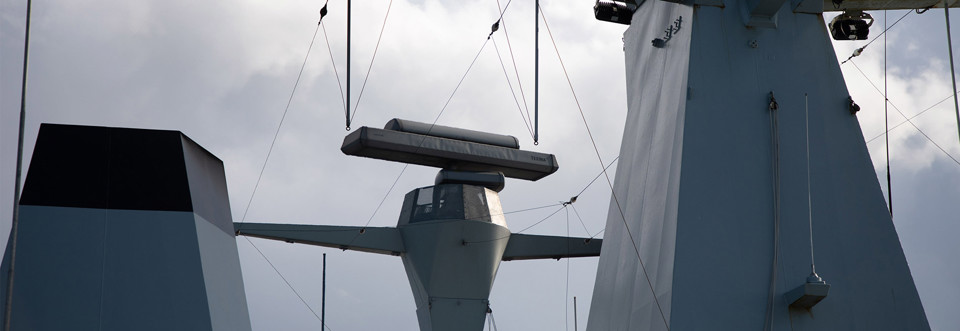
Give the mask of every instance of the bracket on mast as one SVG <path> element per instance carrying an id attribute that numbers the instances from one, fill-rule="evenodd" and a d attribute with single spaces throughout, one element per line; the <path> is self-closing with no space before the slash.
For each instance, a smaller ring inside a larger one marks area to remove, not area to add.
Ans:
<path id="1" fill-rule="evenodd" d="M 777 14 L 783 6 L 786 0 L 743 0 L 746 5 L 739 8 L 742 8 L 746 26 L 750 27 L 771 28 L 777 28 Z"/>

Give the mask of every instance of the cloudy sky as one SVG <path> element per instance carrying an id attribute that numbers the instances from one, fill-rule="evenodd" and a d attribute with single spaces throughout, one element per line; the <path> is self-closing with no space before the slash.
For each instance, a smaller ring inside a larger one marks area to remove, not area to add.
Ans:
<path id="1" fill-rule="evenodd" d="M 320 1 L 145 1 L 34 1 L 27 105 L 26 152 L 27 164 L 40 122 L 181 130 L 224 161 L 234 220 L 265 222 L 394 226 L 404 192 L 432 184 L 436 169 L 407 167 L 392 191 L 387 191 L 403 169 L 403 164 L 344 156 L 338 151 L 345 132 L 342 101 L 335 71 L 345 79 L 345 2 L 335 0 L 313 47 L 255 196 L 254 187 L 315 30 Z M 506 211 L 554 205 L 580 192 L 601 170 L 545 28 L 541 28 L 541 142 L 535 147 L 513 97 L 497 54 L 498 48 L 519 99 L 521 95 L 509 53 L 512 48 L 527 104 L 533 106 L 533 4 L 517 0 L 505 14 L 505 25 L 484 50 L 437 123 L 519 136 L 523 148 L 557 154 L 562 170 L 536 183 L 510 180 L 501 196 Z M 399 258 L 241 238 L 238 243 L 252 322 L 256 330 L 316 330 L 319 322 L 252 246 L 259 247 L 314 310 L 320 307 L 321 254 L 328 253 L 327 323 L 333 330 L 416 329 L 413 299 Z M 436 118 L 474 56 L 479 52 L 498 13 L 496 0 L 450 1 L 392 1 L 386 28 L 356 113 L 354 126 L 380 126 L 393 117 L 429 122 Z M 960 294 L 960 263 L 954 254 L 960 250 L 960 167 L 908 123 L 890 131 L 895 222 L 931 325 L 942 330 L 960 329 L 960 318 L 951 308 Z M 593 20 L 592 1 L 543 1 L 542 5 L 604 163 L 617 157 L 626 109 L 621 36 L 625 26 Z M 490 301 L 499 327 L 517 330 L 573 329 L 573 308 L 569 298 L 577 295 L 580 329 L 586 326 L 597 258 L 502 263 Z M 951 95 L 943 10 L 932 10 L 924 14 L 911 13 L 888 33 L 887 77 L 891 102 L 910 117 Z M 0 215 L 11 215 L 15 163 L 25 1 L 3 0 L 0 4 L 0 185 Z M 851 94 L 864 109 L 858 114 L 867 140 L 883 133 L 883 99 L 870 82 L 883 89 L 883 46 L 881 38 L 843 69 Z M 561 211 L 525 233 L 588 236 L 603 230 L 610 192 L 601 179 L 579 196 L 576 213 Z M 353 79 L 355 103 L 374 50 L 389 0 L 354 3 Z M 912 121 L 957 160 L 960 156 L 952 100 L 945 101 Z M 536 223 L 560 207 L 551 207 L 508 215 L 508 223 L 515 231 Z M 882 138 L 868 143 L 878 172 L 885 173 Z M 843 59 L 866 42 L 836 43 L 837 56 Z M 9 216 L 0 221 L 0 238 L 7 238 Z M 878 12 L 872 35 L 879 34 L 883 14 Z M 891 107 L 891 125 L 904 119 Z M 891 23 L 907 12 L 888 12 Z M 336 69 L 331 63 L 327 42 L 333 51 Z M 954 23 L 954 36 L 960 36 L 960 23 Z M 510 48 L 502 32 L 510 33 Z"/>

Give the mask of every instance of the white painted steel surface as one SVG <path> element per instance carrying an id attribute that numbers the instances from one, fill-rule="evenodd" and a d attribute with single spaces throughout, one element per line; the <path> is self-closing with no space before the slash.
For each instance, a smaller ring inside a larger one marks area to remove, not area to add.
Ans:
<path id="1" fill-rule="evenodd" d="M 640 7 L 625 35 L 628 103 L 629 109 L 615 186 L 616 199 L 612 199 L 590 315 L 588 330 L 666 330 L 615 202 L 619 202 L 671 330 L 762 330 L 768 317 L 774 237 L 773 160 L 769 109 L 771 90 L 779 103 L 781 178 L 781 251 L 774 291 L 773 330 L 926 330 L 929 326 L 869 157 L 857 118 L 848 111 L 848 94 L 821 14 L 794 13 L 786 2 L 772 18 L 776 28 L 746 27 L 749 18 L 743 1 L 726 1 L 725 7 L 691 6 L 649 0 Z M 829 295 L 809 311 L 789 309 L 782 295 L 805 283 L 811 265 L 806 172 L 805 94 L 809 95 L 810 166 L 814 245 L 817 271 L 831 287 Z M 684 29 L 660 49 L 650 43 L 679 16 L 684 16 Z"/>
<path id="2" fill-rule="evenodd" d="M 693 7 L 661 1 L 648 1 L 635 12 L 632 25 L 625 33 L 625 45 L 629 112 L 627 116 L 615 186 L 615 198 L 611 200 L 587 330 L 667 330 L 638 259 L 630 235 L 637 246 L 664 315 L 669 322 L 671 311 L 674 253 L 686 98 L 687 74 Z M 681 29 L 661 48 L 652 47 L 652 39 L 665 37 L 663 31 L 682 16 Z"/>

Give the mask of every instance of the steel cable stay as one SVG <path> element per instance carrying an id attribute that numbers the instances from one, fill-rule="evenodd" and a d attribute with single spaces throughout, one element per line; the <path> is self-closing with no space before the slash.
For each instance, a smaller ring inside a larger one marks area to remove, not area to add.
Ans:
<path id="1" fill-rule="evenodd" d="M 287 114 L 297 87 L 302 76 L 302 73 L 317 35 L 321 27 L 324 31 L 325 38 L 328 48 L 328 53 L 330 53 L 330 58 L 334 68 L 335 74 L 338 80 L 338 84 L 341 90 L 341 99 L 346 109 L 346 101 L 343 95 L 342 89 L 342 84 L 339 78 L 334 59 L 325 28 L 322 19 L 324 15 L 325 17 L 327 4 L 324 4 L 324 6 L 321 10 L 321 19 L 318 23 L 317 28 L 314 33 L 309 46 L 303 63 L 298 74 L 298 76 L 291 93 L 277 129 L 260 172 L 253 191 L 246 207 L 240 223 L 241 228 L 245 220 L 262 178 L 265 168 L 268 163 L 271 154 L 274 147 L 283 123 Z M 311 312 L 319 321 L 319 317 L 317 314 L 306 302 L 296 289 L 290 283 L 262 251 L 250 239 L 245 237 L 245 238 L 257 251 L 285 283 Z M 435 125 L 464 81 L 467 75 L 475 64 L 487 43 L 485 41 L 456 86 L 435 119 L 432 125 Z M 576 196 L 569 202 L 525 209 L 513 212 L 519 212 L 545 208 L 552 206 L 562 206 L 545 218 L 527 227 L 520 231 L 521 232 L 525 231 L 545 221 L 563 209 L 570 203 L 576 200 Z M 367 228 L 378 211 L 382 206 L 386 199 L 395 187 L 397 183 L 406 169 L 406 164 L 390 187 L 382 200 L 364 226 Z M 365 86 L 374 62 L 377 50 L 382 37 L 384 27 L 381 27 L 381 34 L 374 52 L 374 55 L 369 66 L 363 86 Z M 502 19 L 503 14 L 510 4 L 509 1 L 501 12 L 500 19 Z M 348 120 L 352 119 L 356 114 L 356 108 L 355 106 L 353 114 L 348 114 Z M 580 194 L 581 194 L 600 176 L 597 176 L 594 180 L 589 183 Z M 389 15 L 389 6 L 384 19 L 384 26 Z M 501 58 L 501 64 L 505 72 L 507 72 Z M 358 97 L 358 104 L 361 96 L 364 89 L 362 87 L 360 97 Z M 586 228 L 581 219 L 581 222 L 586 232 Z M 330 330 L 330 327 L 326 325 L 326 329 Z M 492 313 L 491 315 L 491 321 L 493 321 Z M 512 59 L 515 66 L 515 59 Z M 508 79 L 509 84 L 509 75 L 507 74 Z M 527 124 L 528 130 L 529 128 L 529 124 Z M 519 109 L 519 102 L 517 102 L 518 106 Z M 567 217 L 569 218 L 569 212 Z M 590 238 L 597 236 L 595 235 Z"/>
<path id="2" fill-rule="evenodd" d="M 941 101 L 912 117 L 907 116 L 891 101 L 887 100 L 888 103 L 902 116 L 907 120 L 889 129 L 887 132 L 891 131 L 902 124 L 908 123 L 912 126 L 922 135 L 950 159 L 960 166 L 960 161 L 948 152 L 915 124 L 911 119 L 935 107 L 951 97 L 952 95 Z M 856 64 L 855 62 L 851 62 L 860 73 L 874 88 L 877 92 L 883 95 L 882 91 L 874 84 Z M 866 142 L 868 143 L 886 134 L 886 132 Z"/>
<path id="3" fill-rule="evenodd" d="M 439 119 L 447 108 L 466 78 L 469 73 L 476 63 L 491 38 L 490 37 L 497 29 L 497 24 L 495 24 L 490 34 L 484 41 L 468 67 L 447 99 L 439 112 L 431 124 L 429 131 L 434 127 Z M 393 190 L 407 168 L 407 164 L 406 163 L 395 179 L 393 183 L 384 195 L 380 202 L 363 227 L 364 228 L 368 227 L 371 222 Z M 510 0 L 501 12 L 498 21 L 502 20 L 503 15 L 513 0 Z M 363 232 L 359 232 L 351 241 L 351 242 L 357 238 Z M 422 144 L 423 140 L 419 143 Z M 420 147 L 418 144 L 418 150 Z"/>
<path id="4" fill-rule="evenodd" d="M 263 176 L 264 172 L 276 143 L 280 131 L 291 104 L 306 64 L 320 28 L 324 29 L 324 34 L 334 71 L 336 74 L 336 68 L 325 29 L 323 25 L 323 19 L 327 13 L 327 2 L 320 10 L 320 18 L 313 34 L 302 64 L 278 125 L 255 184 L 253 191 L 242 216 L 240 223 L 240 227 L 242 228 L 251 205 Z M 247 237 L 243 237 L 252 246 L 312 314 L 318 321 L 322 320 L 313 308 L 312 308 L 279 270 L 261 250 Z M 341 88 L 341 99 L 344 101 L 340 82 L 338 72 L 337 75 L 338 84 Z M 333 331 L 327 323 L 321 326 L 329 331 Z"/>
<path id="5" fill-rule="evenodd" d="M 337 80 L 341 99 L 343 108 L 346 109 L 345 99 L 343 85 L 340 78 L 336 65 L 330 44 L 328 35 L 322 20 L 322 17 L 325 16 L 326 3 L 321 11 L 321 19 L 319 22 L 324 35 L 324 39 L 327 47 L 331 62 L 333 71 Z"/>
<path id="6" fill-rule="evenodd" d="M 323 25 L 323 19 L 327 13 L 327 4 L 326 2 L 320 10 L 320 18 L 313 34 L 302 64 L 278 125 L 255 184 L 253 191 L 242 216 L 240 223 L 241 229 L 263 176 L 266 166 L 271 156 L 284 121 L 287 114 L 300 81 L 302 74 L 319 31 L 322 27 L 324 30 L 324 37 L 328 47 L 328 51 L 330 51 L 329 40 L 327 37 L 325 28 Z M 252 246 L 312 314 L 319 322 L 321 319 L 314 309 L 312 308 L 279 270 L 261 250 L 247 237 L 243 237 Z M 331 50 L 330 54 L 334 72 L 336 73 L 336 68 Z M 342 86 L 337 73 L 338 86 L 341 86 L 341 98 L 343 102 Z M 332 331 L 328 324 L 323 323 L 322 327 L 329 331 Z"/>
<path id="7" fill-rule="evenodd" d="M 778 268 L 782 268 L 780 261 L 780 245 L 781 175 L 780 144 L 779 121 L 779 106 L 772 91 L 770 95 L 769 114 L 769 118 L 771 137 L 772 171 L 773 219 L 774 223 L 773 254 L 771 269 L 771 277 L 769 287 L 766 318 L 764 326 L 766 330 L 773 330 L 775 318 L 776 302 L 776 283 L 778 279 Z"/>
<path id="8" fill-rule="evenodd" d="M 430 132 L 444 112 L 452 99 L 456 94 L 465 79 L 481 54 L 483 50 L 489 41 L 489 39 L 486 39 L 473 59 L 449 97 L 431 124 L 430 129 L 428 129 L 428 133 Z M 363 227 L 364 229 L 369 226 L 375 216 L 383 204 L 395 187 L 397 183 L 409 165 L 405 163 L 402 169 L 393 182 L 393 183 L 384 195 L 380 202 Z M 363 229 L 351 239 L 350 244 L 361 234 L 363 233 Z M 418 145 L 417 150 L 421 147 L 426 137 L 423 138 Z"/>
<path id="9" fill-rule="evenodd" d="M 497 331 L 498 329 L 491 309 L 488 306 L 487 314 L 489 323 L 488 326 L 488 331 Z"/>
<path id="10" fill-rule="evenodd" d="M 641 269 L 649 287 L 651 294 L 659 312 L 665 328 L 669 331 L 670 325 L 665 314 L 655 291 L 646 267 L 640 254 L 640 250 L 627 222 L 627 218 L 623 213 L 623 208 L 620 204 L 620 199 L 617 198 L 617 193 L 613 187 L 613 182 L 607 172 L 605 167 L 603 173 L 607 180 L 607 184 L 610 188 L 615 202 L 625 229 L 629 237 Z M 547 33 L 550 37 L 550 41 L 553 45 L 553 49 L 557 54 L 557 58 L 560 62 L 560 66 L 563 70 L 564 77 L 567 79 L 567 83 L 570 87 L 570 91 L 580 113 L 580 118 L 583 119 L 583 123 L 597 156 L 597 160 L 600 161 L 600 166 L 603 167 L 603 159 L 600 155 L 600 150 L 597 146 L 597 143 L 590 131 L 590 126 L 587 122 L 587 119 L 583 112 L 583 107 L 580 106 L 580 102 L 575 91 L 566 67 L 563 63 L 563 59 L 560 55 L 560 50 L 557 46 L 557 42 L 553 37 L 553 32 L 550 31 L 550 26 L 544 13 L 542 8 L 538 8 L 541 17 L 543 17 L 543 24 L 547 29 Z"/>
<path id="11" fill-rule="evenodd" d="M 511 61 L 513 66 L 521 95 L 526 113 L 527 119 L 532 118 L 529 111 L 529 107 L 526 99 L 525 94 L 520 77 L 514 54 L 512 49 L 512 45 L 510 40 L 507 26 L 505 21 L 502 21 L 502 14 L 500 20 L 503 26 L 504 32 L 504 36 L 507 42 L 508 50 L 510 54 Z M 498 10 L 500 10 L 499 8 L 500 2 L 497 0 Z M 505 12 L 506 8 L 500 11 Z M 507 5 L 509 6 L 509 1 Z"/>
<path id="12" fill-rule="evenodd" d="M 612 182 L 609 177 L 605 167 L 603 172 L 622 220 L 625 229 L 629 237 L 645 279 L 665 327 L 669 331 L 670 327 L 658 299 L 653 285 L 641 256 L 639 249 L 627 222 Z M 604 164 L 598 148 L 585 117 L 584 113 L 577 97 L 575 91 L 564 64 L 557 45 L 542 8 L 538 8 L 538 12 L 543 19 L 545 28 L 546 28 L 569 86 L 594 149 L 602 168 Z"/>
<path id="13" fill-rule="evenodd" d="M 590 236 L 591 233 L 587 228 L 585 224 L 575 206 L 571 204 L 570 206 L 571 206 L 574 211 L 575 216 L 577 217 L 584 230 L 586 234 L 586 235 Z"/>
<path id="14" fill-rule="evenodd" d="M 885 33 L 890 27 L 886 27 L 887 19 L 887 11 L 884 9 L 884 23 L 885 29 L 883 34 L 883 67 L 884 91 L 881 93 L 884 98 L 884 118 L 885 132 L 889 132 L 889 118 L 888 105 L 890 104 L 888 96 L 887 71 L 887 37 Z M 886 169 L 887 184 L 888 208 L 892 218 L 893 214 L 892 204 L 893 206 L 892 193 L 892 182 L 890 162 L 889 133 L 884 133 L 885 143 Z M 811 238 L 811 250 L 813 245 Z M 909 10 L 904 17 L 910 13 Z M 808 167 L 808 178 L 809 176 L 809 165 Z M 812 239 L 812 229 L 811 231 L 811 237 Z M 812 252 L 811 254 L 811 262 L 812 260 Z"/>
<path id="15" fill-rule="evenodd" d="M 288 287 L 297 297 L 303 304 L 312 314 L 316 318 L 318 322 L 322 320 L 314 309 L 307 303 L 303 297 L 293 286 L 279 270 L 262 251 L 262 250 L 253 243 L 248 237 L 244 236 L 244 238 L 259 254 L 268 264 Z M 327 331 L 333 331 L 326 322 L 323 326 Z"/>
<path id="16" fill-rule="evenodd" d="M 515 234 L 521 234 L 526 231 L 550 219 L 561 211 L 567 209 L 568 205 L 562 203 L 553 206 L 559 206 L 559 208 L 555 210 L 547 216 L 542 218 L 538 221 L 514 233 Z M 472 244 L 490 242 L 497 241 L 509 238 L 512 235 L 507 235 L 488 240 L 466 241 L 462 242 L 465 244 Z M 587 239 L 588 240 L 593 239 L 593 236 Z"/>
<path id="17" fill-rule="evenodd" d="M 565 285 L 564 300 L 565 306 L 564 313 L 565 331 L 569 331 L 569 301 L 566 299 L 569 297 L 570 265 L 570 258 L 567 258 L 565 262 L 566 262 L 566 272 Z M 569 211 L 565 207 L 566 229 L 566 237 L 569 238 L 570 236 L 570 217 Z M 567 252 L 568 257 L 570 253 L 570 244 L 569 240 L 566 243 Z M 572 204 L 569 205 L 572 207 Z"/>
<path id="18" fill-rule="evenodd" d="M 533 224 L 526 227 L 514 233 L 515 234 L 520 234 L 538 225 L 551 218 L 561 211 L 566 209 L 567 205 L 559 204 L 560 207 L 545 217 L 541 219 Z M 491 242 L 502 240 L 510 238 L 511 234 L 510 234 L 492 239 L 485 240 L 467 241 L 463 241 L 463 245 L 469 244 L 473 244 Z"/>
<path id="19" fill-rule="evenodd" d="M 371 72 L 382 38 L 392 5 L 393 0 L 389 0 L 387 8 L 381 28 L 374 50 L 373 54 L 363 81 L 361 87 L 357 100 L 353 107 L 353 109 L 348 111 L 349 122 L 353 122 L 355 116 L 358 110 L 359 106 L 361 100 Z"/>
<path id="20" fill-rule="evenodd" d="M 947 96 L 936 103 L 921 111 L 914 115 L 907 118 L 903 121 L 891 127 L 888 132 L 884 132 L 879 134 L 868 140 L 865 142 L 868 144 L 883 136 L 887 133 L 901 126 L 911 120 L 935 108 L 944 102 L 954 97 L 954 95 L 960 94 L 960 90 L 955 93 Z M 894 104 L 895 110 L 897 108 Z M 890 105 L 893 105 L 892 101 Z"/>
<path id="21" fill-rule="evenodd" d="M 863 46 L 857 49 L 845 60 L 840 63 L 842 65 L 850 61 L 855 57 L 861 55 L 865 48 L 882 36 L 885 37 L 885 33 L 902 20 L 910 14 L 914 12 L 914 10 L 908 10 L 907 12 L 891 25 L 886 27 L 882 32 L 867 43 Z M 889 0 L 887 4 L 891 3 Z M 883 23 L 886 24 L 886 21 Z"/>
<path id="22" fill-rule="evenodd" d="M 520 106 L 520 104 L 507 71 L 504 63 L 501 56 L 500 57 L 500 52 L 495 39 L 493 39 L 493 44 L 495 48 L 498 58 L 502 68 L 510 90 L 518 110 L 532 139 L 534 134 L 529 122 L 523 110 Z"/>
<path id="23" fill-rule="evenodd" d="M 574 207 L 574 211 L 578 218 L 580 217 L 573 204 L 577 201 L 579 196 L 583 194 L 599 177 L 603 175 L 602 171 L 582 189 L 578 195 L 571 198 L 567 201 L 538 207 L 523 209 L 511 212 L 509 213 L 516 213 L 558 206 L 560 207 L 550 214 L 536 222 L 528 226 L 517 232 L 517 233 L 521 233 L 542 223 L 556 214 L 567 206 Z M 494 241 L 508 238 L 508 236 L 503 236 L 505 237 L 496 238 L 492 240 L 480 241 L 476 241 L 464 242 L 467 243 L 474 243 Z M 588 231 L 589 238 L 586 240 L 591 240 L 603 232 L 602 228 L 600 231 L 592 235 Z M 620 157 L 618 156 L 606 167 L 608 168 Z M 582 218 L 580 223 L 583 224 Z M 584 228 L 586 231 L 586 227 L 584 224 Z"/>
<path id="24" fill-rule="evenodd" d="M 287 102 L 282 113 L 282 115 L 276 129 L 264 161 L 259 173 L 253 190 L 246 206 L 240 222 L 240 227 L 242 228 L 251 205 L 263 176 L 264 172 L 276 143 L 278 137 L 284 121 L 287 114 L 300 81 L 302 74 L 319 31 L 322 25 L 322 19 L 325 14 L 326 5 L 321 10 L 321 18 L 312 36 L 301 66 Z"/>
<path id="25" fill-rule="evenodd" d="M 498 20 L 493 23 L 491 27 L 491 32 L 488 34 L 487 39 L 493 39 L 495 50 L 509 88 L 526 127 L 533 140 L 535 145 L 537 144 L 536 130 L 534 128 L 533 119 L 530 115 L 525 96 L 522 86 L 522 82 L 519 77 L 519 73 L 507 32 L 506 23 L 503 19 L 506 10 L 512 1 L 508 1 L 506 6 L 501 9 L 499 0 L 497 2 L 497 8 L 499 15 Z M 501 25 L 504 27 L 504 34 L 506 39 L 511 60 L 515 72 L 523 103 L 523 107 L 520 106 L 520 99 L 517 98 L 515 89 L 513 87 L 511 79 L 508 73 L 499 48 L 493 36 L 499 30 Z"/>
<path id="26" fill-rule="evenodd" d="M 947 0 L 943 0 L 944 13 L 947 42 L 949 63 L 950 63 L 950 75 L 952 84 L 952 88 L 955 92 L 957 89 L 955 63 L 953 55 L 952 38 L 950 29 L 949 8 L 947 4 Z M 957 126 L 958 136 L 960 136 L 960 101 L 954 93 L 954 102 Z"/>

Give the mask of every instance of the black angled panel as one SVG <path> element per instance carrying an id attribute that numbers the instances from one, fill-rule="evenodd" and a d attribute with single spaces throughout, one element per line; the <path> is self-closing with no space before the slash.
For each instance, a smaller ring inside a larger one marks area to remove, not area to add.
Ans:
<path id="1" fill-rule="evenodd" d="M 105 207 L 107 198 L 107 177 L 109 134 L 109 128 L 42 124 L 38 136 L 20 201 L 21 205 L 39 205 L 73 207 Z"/>
<path id="2" fill-rule="evenodd" d="M 192 211 L 190 194 L 179 131 L 170 131 L 42 124 L 40 130 L 20 203 L 24 205 L 33 205 L 137 210 Z"/>

